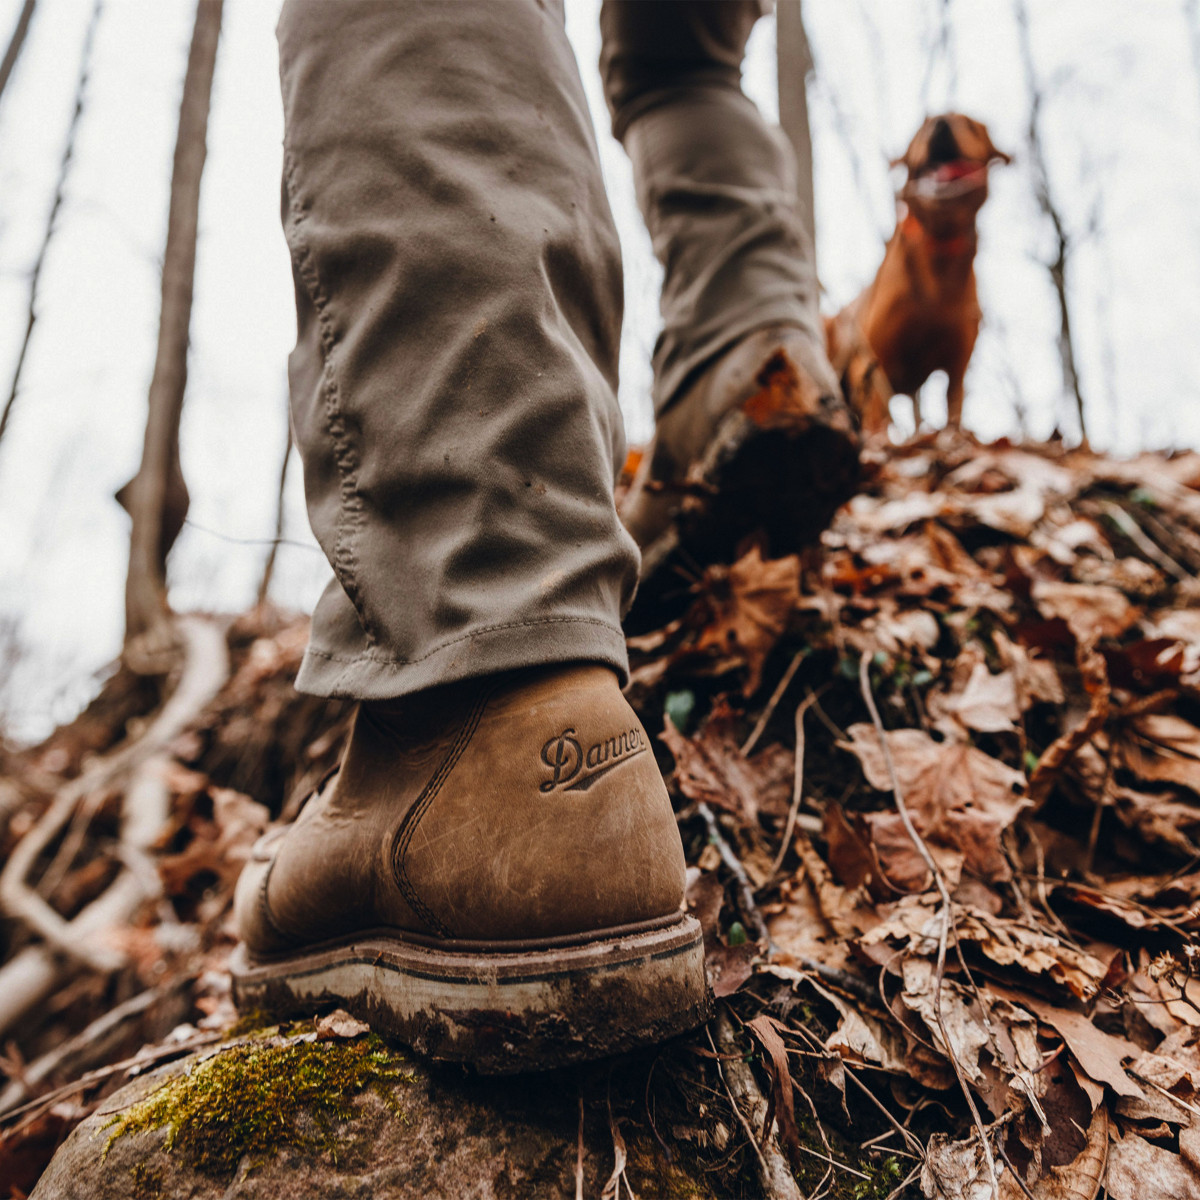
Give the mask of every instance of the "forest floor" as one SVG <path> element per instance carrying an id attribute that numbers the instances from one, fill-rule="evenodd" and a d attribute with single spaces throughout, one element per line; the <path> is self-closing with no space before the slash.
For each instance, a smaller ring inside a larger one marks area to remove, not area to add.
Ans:
<path id="1" fill-rule="evenodd" d="M 866 485 L 809 553 L 771 561 L 750 545 L 736 561 L 679 576 L 676 618 L 631 640 L 631 699 L 653 739 L 674 799 L 689 866 L 688 904 L 702 922 L 718 1015 L 706 1030 L 613 1067 L 630 1086 L 607 1087 L 615 1180 L 651 1196 L 663 1162 L 689 1162 L 713 1195 L 787 1194 L 793 1179 L 804 1197 L 1084 1200 L 1200 1197 L 1200 455 L 1146 455 L 1124 462 L 1054 445 L 985 445 L 943 435 L 870 451 Z M 187 618 L 184 666 L 165 682 L 116 670 L 86 713 L 35 748 L 0 751 L 0 1160 L 0 1198 L 26 1196 L 67 1134 L 131 1077 L 227 1038 L 238 1019 L 228 992 L 232 888 L 251 844 L 272 821 L 289 821 L 338 757 L 350 709 L 296 694 L 291 686 L 307 637 L 307 621 L 264 607 L 233 619 Z"/>

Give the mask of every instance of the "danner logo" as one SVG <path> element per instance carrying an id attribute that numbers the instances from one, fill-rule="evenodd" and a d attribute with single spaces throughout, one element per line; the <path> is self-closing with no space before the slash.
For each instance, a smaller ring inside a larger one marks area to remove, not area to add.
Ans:
<path id="1" fill-rule="evenodd" d="M 541 760 L 551 771 L 551 778 L 539 785 L 542 793 L 548 793 L 559 787 L 568 791 L 587 791 L 597 779 L 625 761 L 645 751 L 648 747 L 641 730 L 634 728 L 591 744 L 585 752 L 573 728 L 568 728 L 546 742 L 541 751 Z"/>

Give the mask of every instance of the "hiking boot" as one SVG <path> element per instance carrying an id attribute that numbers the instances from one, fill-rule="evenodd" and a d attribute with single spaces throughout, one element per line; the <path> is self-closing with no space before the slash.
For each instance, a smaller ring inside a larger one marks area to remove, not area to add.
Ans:
<path id="1" fill-rule="evenodd" d="M 672 809 L 645 731 L 605 666 L 560 665 L 453 684 L 401 700 L 361 705 L 339 771 L 304 807 L 294 825 L 271 831 L 256 845 L 237 885 L 236 920 L 242 940 L 231 965 L 237 1006 L 282 1017 L 339 1006 L 433 1058 L 472 1062 L 485 1073 L 540 1069 L 612 1053 L 691 1029 L 709 1015 L 700 926 L 684 910 L 684 856 Z"/>
<path id="2" fill-rule="evenodd" d="M 741 540 L 760 529 L 767 539 L 767 553 L 778 557 L 816 540 L 839 506 L 855 492 L 859 480 L 858 437 L 823 351 L 808 333 L 797 327 L 777 326 L 756 331 L 739 341 L 702 371 L 658 420 L 653 444 L 643 459 L 622 508 L 621 518 L 643 551 L 643 584 L 681 549 L 694 565 L 731 560 Z"/>

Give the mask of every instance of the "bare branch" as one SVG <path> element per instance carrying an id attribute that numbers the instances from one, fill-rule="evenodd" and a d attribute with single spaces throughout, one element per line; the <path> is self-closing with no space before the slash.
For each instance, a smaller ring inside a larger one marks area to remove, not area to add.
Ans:
<path id="1" fill-rule="evenodd" d="M 25 0 L 20 12 L 3 59 L 0 63 L 0 96 L 2 96 L 11 76 L 24 44 L 34 11 L 36 0 Z"/>
<path id="2" fill-rule="evenodd" d="M 1057 298 L 1060 321 L 1058 346 L 1062 369 L 1064 394 L 1074 398 L 1083 445 L 1088 443 L 1085 415 L 1085 404 L 1078 372 L 1072 334 L 1069 300 L 1068 269 L 1073 243 L 1072 234 L 1052 193 L 1042 134 L 1042 109 L 1045 92 L 1038 78 L 1033 58 L 1028 11 L 1024 0 L 1014 0 L 1019 46 L 1030 96 L 1030 107 L 1027 138 L 1035 195 L 1039 207 L 1052 226 L 1055 238 L 1055 256 L 1045 265 Z"/>
<path id="3" fill-rule="evenodd" d="M 0 418 L 0 440 L 5 433 L 18 393 L 24 365 L 31 341 L 37 314 L 37 301 L 41 275 L 49 247 L 56 229 L 58 217 L 64 198 L 66 181 L 71 167 L 77 134 L 83 110 L 90 73 L 95 32 L 102 6 L 102 0 L 96 0 L 85 35 L 73 108 L 52 202 L 43 239 L 31 272 L 26 324 L 9 389 Z M 8 77 L 0 74 L 0 91 Z M 15 53 L 10 43 L 9 51 L 15 62 Z M 5 66 L 12 70 L 6 54 Z"/>

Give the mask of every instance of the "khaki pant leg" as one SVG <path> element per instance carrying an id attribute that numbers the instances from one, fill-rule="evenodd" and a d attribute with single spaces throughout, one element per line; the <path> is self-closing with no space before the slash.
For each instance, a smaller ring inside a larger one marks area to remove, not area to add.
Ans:
<path id="1" fill-rule="evenodd" d="M 603 189 L 594 137 L 559 2 L 287 0 L 278 28 L 285 117 L 284 223 L 295 275 L 299 338 L 289 361 L 293 426 L 303 462 L 309 519 L 336 575 L 318 603 L 298 686 L 311 693 L 383 700 L 458 679 L 539 663 L 593 661 L 627 671 L 620 618 L 637 580 L 638 552 L 616 517 L 611 489 L 625 451 L 615 394 L 622 302 L 619 246 Z"/>
<path id="2" fill-rule="evenodd" d="M 656 410 L 661 413 L 699 370 L 730 345 L 755 329 L 782 323 L 805 329 L 821 344 L 813 248 L 798 213 L 794 151 L 780 130 L 769 126 L 741 89 L 740 75 L 747 37 L 764 6 L 757 0 L 603 0 L 601 69 L 615 133 L 632 159 L 639 203 L 664 273 L 662 300 L 663 329 L 654 352 Z M 819 384 L 836 392 L 832 370 Z"/>

